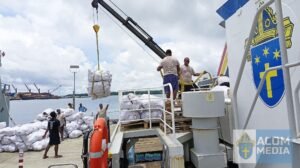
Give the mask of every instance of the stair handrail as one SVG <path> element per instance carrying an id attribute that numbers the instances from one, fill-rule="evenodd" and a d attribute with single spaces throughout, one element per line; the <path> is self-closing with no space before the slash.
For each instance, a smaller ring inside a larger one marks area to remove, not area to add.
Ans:
<path id="1" fill-rule="evenodd" d="M 299 94 L 300 86 L 300 81 L 298 81 L 297 85 L 294 91 L 295 106 L 295 110 L 299 112 L 300 110 L 300 98 Z M 298 139 L 300 136 L 300 132 L 299 134 L 300 129 L 299 126 L 299 122 L 298 122 L 297 131 L 297 135 Z M 298 113 L 297 115 L 297 121 L 299 121 L 300 121 L 300 116 Z"/>

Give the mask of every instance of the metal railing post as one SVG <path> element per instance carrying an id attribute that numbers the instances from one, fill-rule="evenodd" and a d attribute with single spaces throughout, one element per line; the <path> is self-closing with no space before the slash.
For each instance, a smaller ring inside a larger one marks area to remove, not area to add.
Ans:
<path id="1" fill-rule="evenodd" d="M 170 94 L 171 108 L 171 112 L 172 122 L 172 126 L 173 136 L 175 133 L 175 124 L 174 109 L 174 104 L 173 97 L 174 97 L 172 85 L 170 84 L 168 84 L 170 89 Z"/>
<path id="2" fill-rule="evenodd" d="M 124 92 L 120 91 L 118 93 L 118 98 L 120 103 L 119 104 L 119 109 L 120 113 L 122 113 L 121 108 L 122 99 L 123 93 Z M 119 123 L 121 120 L 121 115 L 119 115 Z"/>
<path id="3" fill-rule="evenodd" d="M 164 86 L 165 88 L 164 84 L 162 89 L 163 95 L 162 94 L 163 99 L 163 108 L 164 122 L 164 132 L 166 135 L 166 106 L 165 105 L 166 103 L 164 99 L 165 93 Z"/>
<path id="4" fill-rule="evenodd" d="M 149 114 L 149 118 L 150 128 L 152 128 L 152 122 L 151 109 L 151 105 L 150 94 L 150 90 L 148 90 L 148 99 L 149 107 L 148 105 Z"/>
<path id="5" fill-rule="evenodd" d="M 286 100 L 288 117 L 290 130 L 291 138 L 296 138 L 296 128 L 295 119 L 294 106 L 292 94 L 292 90 L 291 83 L 289 67 L 283 66 L 282 68 L 284 80 L 286 96 Z M 283 19 L 282 8 L 281 0 L 276 0 L 275 3 L 276 12 L 277 24 L 278 35 L 279 39 L 281 56 L 282 60 L 282 65 L 286 65 L 288 62 L 287 52 L 285 38 L 285 31 L 283 23 Z"/>
<path id="6" fill-rule="evenodd" d="M 297 128 L 297 135 L 295 136 L 299 137 L 300 135 L 299 136 L 300 126 L 299 128 L 300 114 L 298 113 L 297 112 L 299 112 L 300 110 L 300 99 L 299 95 L 300 85 L 300 81 L 298 81 L 298 83 L 296 87 L 294 92 L 295 102 L 295 108 L 297 114 L 296 116 L 297 120 L 297 125 L 298 123 Z"/>

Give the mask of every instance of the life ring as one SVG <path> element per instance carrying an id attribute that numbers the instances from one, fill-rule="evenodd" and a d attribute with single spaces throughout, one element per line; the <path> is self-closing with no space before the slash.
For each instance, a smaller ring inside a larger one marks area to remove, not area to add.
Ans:
<path id="1" fill-rule="evenodd" d="M 91 136 L 90 141 L 89 160 L 89 167 L 92 168 L 107 168 L 108 166 L 107 160 L 108 156 L 108 131 L 105 119 L 103 118 L 98 118 L 94 123 L 94 129 Z"/>

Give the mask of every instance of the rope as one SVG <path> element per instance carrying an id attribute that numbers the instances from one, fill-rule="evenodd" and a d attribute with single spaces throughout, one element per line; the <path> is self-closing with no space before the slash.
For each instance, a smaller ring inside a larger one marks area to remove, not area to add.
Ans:
<path id="1" fill-rule="evenodd" d="M 104 81 L 102 75 L 102 73 L 100 74 L 101 76 L 102 87 L 104 95 L 106 95 L 105 92 Z"/>
<path id="2" fill-rule="evenodd" d="M 128 16 L 123 10 L 122 12 L 122 8 L 121 10 L 112 0 L 109 0 L 116 8 L 126 16 L 128 17 Z"/>
<path id="3" fill-rule="evenodd" d="M 94 97 L 98 97 L 97 96 L 94 92 L 94 88 L 95 78 L 95 74 L 93 74 L 92 86 L 91 93 L 92 95 L 93 93 Z"/>
<path id="4" fill-rule="evenodd" d="M 98 38 L 98 34 L 100 27 L 99 25 L 95 24 L 93 27 L 93 28 L 95 32 L 96 37 L 96 41 L 97 55 L 98 67 L 99 72 L 100 70 L 100 66 L 99 51 L 99 44 L 98 40 L 99 42 Z"/>

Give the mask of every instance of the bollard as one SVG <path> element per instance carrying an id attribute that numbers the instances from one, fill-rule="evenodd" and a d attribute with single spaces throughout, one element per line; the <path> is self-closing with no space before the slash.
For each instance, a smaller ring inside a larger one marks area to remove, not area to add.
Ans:
<path id="1" fill-rule="evenodd" d="M 20 149 L 19 152 L 19 168 L 23 168 L 23 159 L 24 153 L 23 149 Z"/>

